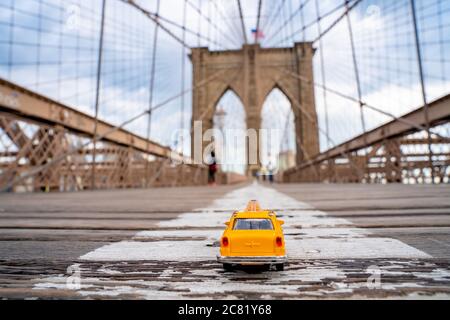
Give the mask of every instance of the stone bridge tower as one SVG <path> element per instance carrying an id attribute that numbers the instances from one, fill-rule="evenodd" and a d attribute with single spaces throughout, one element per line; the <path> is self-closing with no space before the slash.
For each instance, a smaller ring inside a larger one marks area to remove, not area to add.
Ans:
<path id="1" fill-rule="evenodd" d="M 210 51 L 206 48 L 193 48 L 191 56 L 193 68 L 193 85 L 194 89 L 192 105 L 193 109 L 192 123 L 201 120 L 203 132 L 213 127 L 213 119 L 216 106 L 223 95 L 228 90 L 232 90 L 241 100 L 245 110 L 247 128 L 260 129 L 262 108 L 267 96 L 275 88 L 280 89 L 290 101 L 295 118 L 295 124 L 297 155 L 296 162 L 299 164 L 317 155 L 320 151 L 314 93 L 313 76 L 313 63 L 314 49 L 311 42 L 297 43 L 292 48 L 261 48 L 258 44 L 252 45 L 245 45 L 241 50 L 219 51 Z M 194 154 L 194 140 L 202 138 L 192 135 L 192 154 Z M 259 146 L 249 146 L 248 152 L 256 151 L 251 149 Z M 252 171 L 258 166 L 248 169 Z M 299 78 L 309 80 L 304 81 Z"/>

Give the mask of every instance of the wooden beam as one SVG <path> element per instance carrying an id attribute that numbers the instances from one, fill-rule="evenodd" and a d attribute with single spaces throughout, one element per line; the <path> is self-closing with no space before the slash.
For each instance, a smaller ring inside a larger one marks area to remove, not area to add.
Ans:
<path id="1" fill-rule="evenodd" d="M 95 118 L 87 114 L 44 96 L 31 91 L 3 79 L 0 79 L 0 111 L 21 117 L 50 125 L 59 125 L 71 132 L 92 138 L 94 131 Z M 164 158 L 176 158 L 176 160 L 181 160 L 182 156 L 178 154 L 172 153 L 171 149 L 155 142 L 151 140 L 147 151 L 147 139 L 123 129 L 118 129 L 108 135 L 102 140 L 124 146 L 129 146 L 139 151 Z M 114 126 L 104 121 L 99 121 L 97 133 L 100 136 L 114 129 Z"/>
<path id="2" fill-rule="evenodd" d="M 372 130 L 364 134 L 358 136 L 331 149 L 317 156 L 316 158 L 288 171 L 292 172 L 309 166 L 318 163 L 341 156 L 345 154 L 359 150 L 367 147 L 372 146 L 385 140 L 399 137 L 418 132 L 417 126 L 425 127 L 426 123 L 423 110 L 423 106 L 401 117 L 404 121 L 398 120 L 394 120 Z M 429 119 L 431 127 L 450 121 L 450 95 L 447 95 L 430 103 L 428 106 Z"/>

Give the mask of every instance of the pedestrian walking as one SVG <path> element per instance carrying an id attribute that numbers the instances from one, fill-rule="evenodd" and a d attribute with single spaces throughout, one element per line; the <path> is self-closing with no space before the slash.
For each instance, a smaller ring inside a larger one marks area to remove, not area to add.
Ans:
<path id="1" fill-rule="evenodd" d="M 208 168 L 208 184 L 211 185 L 216 185 L 216 179 L 217 165 L 215 153 L 213 150 L 210 155 L 210 158 Z"/>

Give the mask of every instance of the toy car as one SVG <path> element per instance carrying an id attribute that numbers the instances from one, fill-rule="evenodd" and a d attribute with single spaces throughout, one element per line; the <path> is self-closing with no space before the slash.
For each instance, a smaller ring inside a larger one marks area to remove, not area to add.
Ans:
<path id="1" fill-rule="evenodd" d="M 275 265 L 277 271 L 284 271 L 284 265 L 287 261 L 283 231 L 281 226 L 285 223 L 281 220 L 277 219 L 275 212 L 261 209 L 257 201 L 251 200 L 244 211 L 235 212 L 232 216 L 229 222 L 225 223 L 227 226 L 221 238 L 220 255 L 216 257 L 218 262 L 223 264 L 223 268 L 227 271 L 231 271 L 234 265 L 261 265 L 270 266 Z"/>

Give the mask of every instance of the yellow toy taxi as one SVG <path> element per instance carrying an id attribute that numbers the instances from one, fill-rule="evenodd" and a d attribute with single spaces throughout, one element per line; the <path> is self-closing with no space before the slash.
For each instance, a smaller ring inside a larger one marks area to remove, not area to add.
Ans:
<path id="1" fill-rule="evenodd" d="M 248 203 L 247 208 L 243 211 L 238 211 L 234 213 L 229 221 L 225 223 L 227 227 L 222 235 L 220 243 L 220 255 L 217 256 L 217 261 L 223 264 L 223 268 L 227 271 L 231 271 L 234 265 L 262 265 L 271 266 L 275 265 L 277 271 L 284 271 L 284 265 L 287 261 L 285 246 L 285 242 L 282 227 L 283 221 L 277 219 L 275 212 L 268 210 L 262 210 L 257 200 L 253 200 Z"/>

